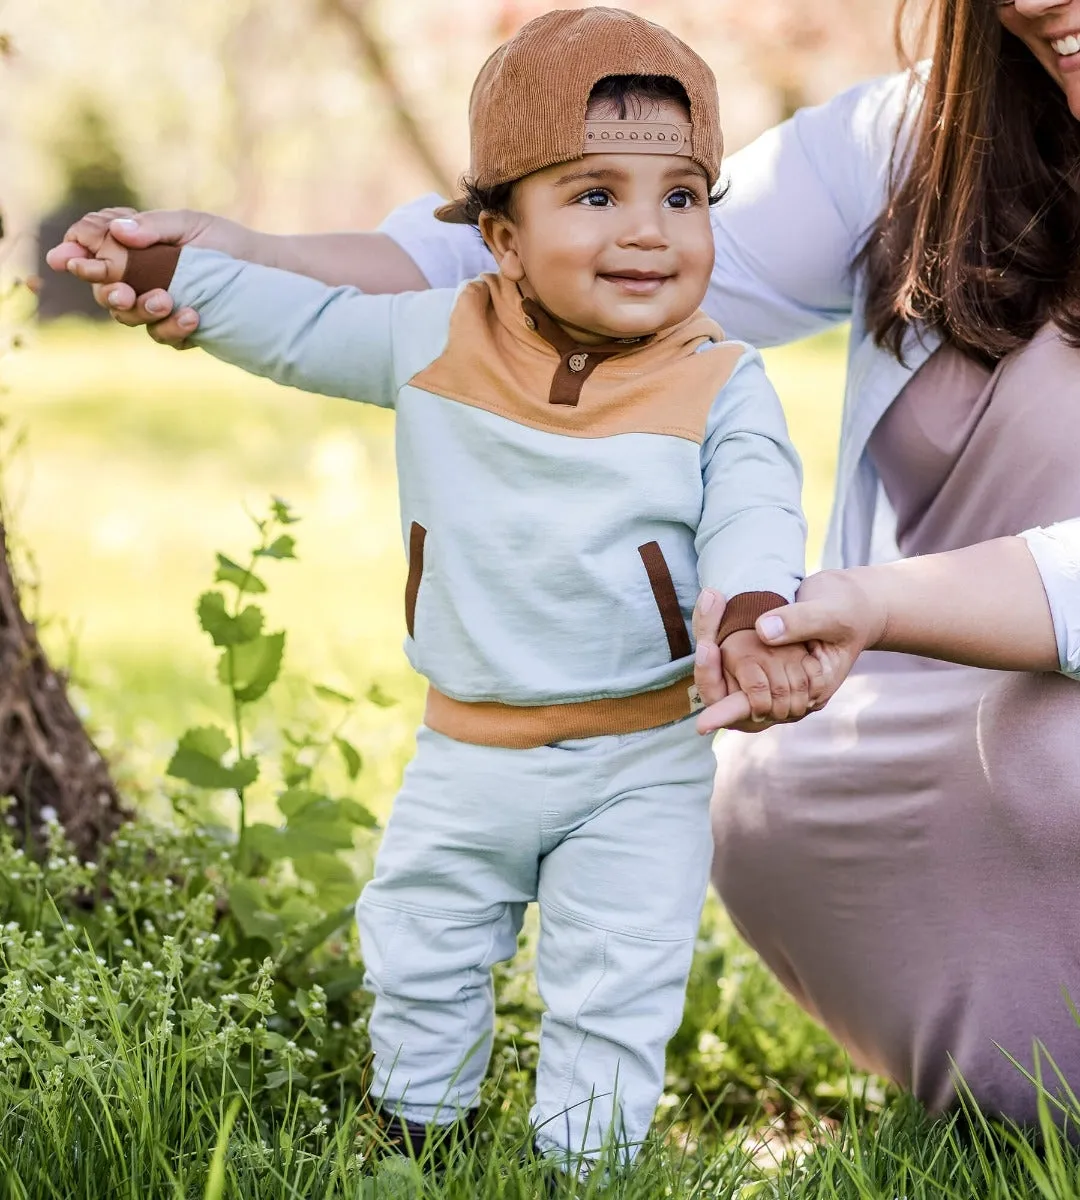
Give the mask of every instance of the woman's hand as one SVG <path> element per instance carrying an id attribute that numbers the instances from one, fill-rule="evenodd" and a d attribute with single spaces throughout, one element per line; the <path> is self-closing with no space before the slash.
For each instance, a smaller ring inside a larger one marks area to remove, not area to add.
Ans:
<path id="1" fill-rule="evenodd" d="M 778 647 L 800 643 L 806 644 L 822 668 L 822 685 L 810 709 L 822 709 L 835 693 L 864 649 L 879 643 L 886 637 L 886 609 L 876 592 L 864 587 L 858 571 L 824 571 L 805 580 L 798 593 L 796 603 L 765 613 L 756 623 L 756 633 L 766 645 Z M 744 732 L 759 732 L 780 722 L 751 720 L 751 705 L 744 694 L 732 688 L 730 679 L 725 678 L 715 636 L 724 607 L 713 602 L 705 612 L 701 601 L 694 615 L 694 629 L 698 647 L 694 679 L 707 707 L 698 717 L 697 726 L 700 733 L 711 734 L 724 727 Z"/>

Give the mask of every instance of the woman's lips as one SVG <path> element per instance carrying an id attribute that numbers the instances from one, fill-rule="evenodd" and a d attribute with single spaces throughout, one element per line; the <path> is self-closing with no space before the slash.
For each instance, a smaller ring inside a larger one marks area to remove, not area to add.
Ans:
<path id="1" fill-rule="evenodd" d="M 1049 46 L 1055 56 L 1059 69 L 1068 72 L 1080 70 L 1080 35 L 1072 34 L 1064 37 L 1049 40 Z"/>

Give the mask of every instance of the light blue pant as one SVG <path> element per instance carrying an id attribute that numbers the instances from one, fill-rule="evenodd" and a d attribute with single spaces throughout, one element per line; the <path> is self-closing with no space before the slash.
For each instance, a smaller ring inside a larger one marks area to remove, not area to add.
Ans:
<path id="1" fill-rule="evenodd" d="M 679 1024 L 711 858 L 708 806 L 715 763 L 709 742 L 688 721 L 643 733 L 566 742 L 525 751 L 462 744 L 423 727 L 379 850 L 374 873 L 356 906 L 369 987 L 376 997 L 369 1028 L 374 1055 L 374 1092 L 384 1106 L 415 1122 L 446 1123 L 475 1104 L 490 1054 L 494 1011 L 492 966 L 513 957 L 527 902 L 537 900 L 541 911 L 536 980 L 545 1005 L 533 1122 L 542 1150 L 594 1157 L 611 1138 L 633 1151 L 647 1133 L 663 1085 L 665 1048 Z"/>

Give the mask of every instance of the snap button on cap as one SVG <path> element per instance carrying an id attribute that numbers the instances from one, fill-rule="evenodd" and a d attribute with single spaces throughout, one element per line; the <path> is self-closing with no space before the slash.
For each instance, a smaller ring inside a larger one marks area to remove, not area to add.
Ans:
<path id="1" fill-rule="evenodd" d="M 588 360 L 587 354 L 583 353 L 575 353 L 569 357 L 568 362 L 569 369 L 573 372 L 578 373 L 582 371 L 586 368 Z"/>
<path id="2" fill-rule="evenodd" d="M 530 316 L 526 316 L 524 319 L 525 326 L 531 331 L 536 331 L 537 325 L 534 319 Z"/>

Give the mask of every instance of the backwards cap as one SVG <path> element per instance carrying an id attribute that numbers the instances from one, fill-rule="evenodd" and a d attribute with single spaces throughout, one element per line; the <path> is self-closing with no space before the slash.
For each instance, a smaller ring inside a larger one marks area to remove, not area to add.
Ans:
<path id="1" fill-rule="evenodd" d="M 470 181 L 481 190 L 512 182 L 541 169 L 598 152 L 664 153 L 689 157 L 706 171 L 710 188 L 718 181 L 723 148 L 715 77 L 703 59 L 665 28 L 623 10 L 605 7 L 551 11 L 531 21 L 490 56 L 477 77 L 470 97 Z M 605 77 L 635 75 L 668 77 L 681 85 L 690 103 L 690 124 L 624 120 L 585 121 L 592 89 Z M 464 222 L 464 204 L 460 201 L 441 207 L 436 214 L 443 221 Z"/>

